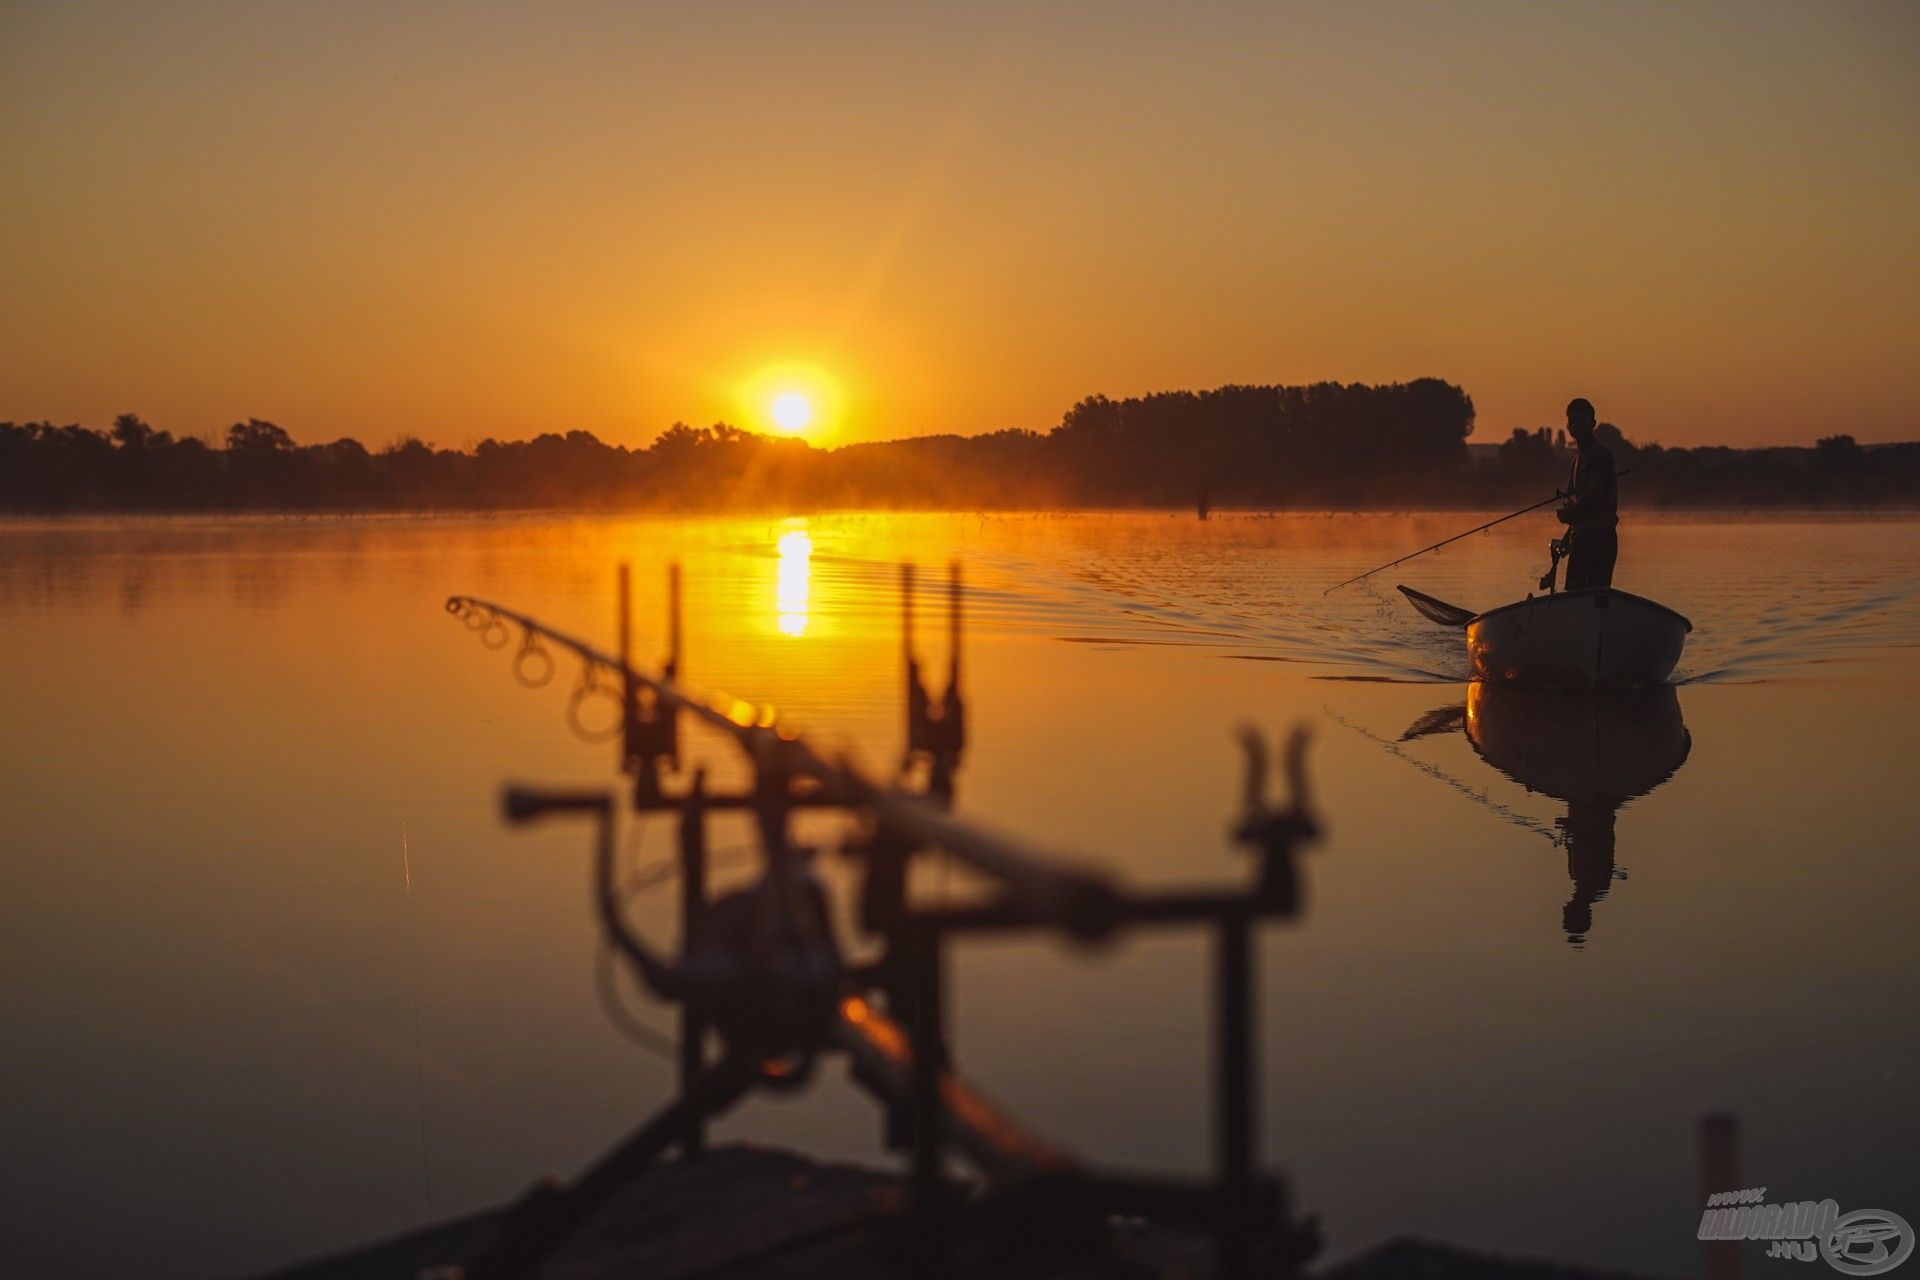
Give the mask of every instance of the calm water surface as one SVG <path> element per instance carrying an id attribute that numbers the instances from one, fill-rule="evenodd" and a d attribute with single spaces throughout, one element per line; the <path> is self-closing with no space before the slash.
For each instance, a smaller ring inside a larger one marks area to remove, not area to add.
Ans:
<path id="1" fill-rule="evenodd" d="M 595 1005 L 583 835 L 563 827 L 510 833 L 494 817 L 500 781 L 607 782 L 612 752 L 570 736 L 563 717 L 572 672 L 534 693 L 440 609 L 446 594 L 471 591 L 610 641 L 613 564 L 634 563 L 651 646 L 667 562 L 686 565 L 688 681 L 774 704 L 824 741 L 882 766 L 899 752 L 897 561 L 967 564 L 972 745 L 960 785 L 962 811 L 1088 853 L 1139 884 L 1243 875 L 1226 835 L 1237 786 L 1233 727 L 1309 721 L 1328 840 L 1310 857 L 1311 914 L 1262 942 L 1264 1147 L 1326 1224 L 1335 1257 L 1399 1232 L 1667 1275 L 1697 1272 L 1695 1121 L 1710 1106 L 1741 1113 L 1746 1180 L 1776 1196 L 1920 1213 L 1915 829 L 1920 829 L 1920 523 L 1853 520 L 1642 518 L 1624 530 L 1620 584 L 1686 612 L 1697 625 L 1672 694 L 1609 709 L 1468 690 L 1460 637 L 1420 620 L 1389 588 L 1396 579 L 1477 608 L 1516 598 L 1540 571 L 1545 528 L 1504 529 L 1325 598 L 1323 586 L 1471 522 L 1454 516 L 846 517 L 795 520 L 179 521 L 0 526 L 0 804 L 1 1059 L 0 1227 L 10 1275 L 195 1277 L 264 1267 L 517 1195 L 542 1170 L 574 1171 L 669 1095 L 671 1068 L 619 1037 Z M 1055 943 L 966 944 L 957 963 L 957 1059 L 986 1090 L 1050 1135 L 1102 1161 L 1199 1169 L 1205 1165 L 1205 957 L 1191 937 L 1164 933 L 1088 955 Z M 724 1135 L 874 1159 L 878 1115 L 831 1069 L 804 1096 L 750 1102 L 721 1125 Z M 624 835 L 637 865 L 664 854 L 669 833 L 639 826 Z M 637 912 L 666 937 L 670 894 Z M 744 831 L 718 838 L 744 874 Z M 923 649 L 944 656 L 928 599 Z"/>

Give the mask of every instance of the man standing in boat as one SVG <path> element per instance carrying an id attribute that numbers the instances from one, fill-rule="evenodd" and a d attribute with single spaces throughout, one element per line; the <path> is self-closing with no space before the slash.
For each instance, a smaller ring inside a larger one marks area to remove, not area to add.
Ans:
<path id="1" fill-rule="evenodd" d="M 1565 586 L 1566 591 L 1609 587 L 1617 555 L 1617 483 L 1615 462 L 1609 450 L 1597 440 L 1595 410 L 1588 400 L 1576 397 L 1566 408 L 1567 432 L 1578 446 L 1567 491 L 1567 499 L 1557 511 L 1558 518 L 1569 527 L 1564 541 L 1568 558 Z"/>

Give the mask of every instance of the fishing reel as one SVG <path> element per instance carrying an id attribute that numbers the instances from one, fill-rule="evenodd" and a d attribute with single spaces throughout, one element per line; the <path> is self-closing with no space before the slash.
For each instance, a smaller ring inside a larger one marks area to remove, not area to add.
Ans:
<path id="1" fill-rule="evenodd" d="M 825 892 L 809 868 L 810 855 L 793 855 L 806 860 L 786 867 L 771 865 L 755 884 L 712 901 L 690 925 L 672 987 L 680 999 L 696 1006 L 720 1036 L 730 1054 L 762 1063 L 763 1084 L 776 1088 L 795 1088 L 809 1080 L 819 1049 L 827 1046 L 844 991 L 845 964 L 833 937 Z"/>
<path id="2" fill-rule="evenodd" d="M 843 991 L 846 967 L 834 940 L 826 895 L 811 870 L 812 850 L 780 840 L 770 849 L 765 872 L 755 883 L 705 904 L 689 922 L 678 959 L 670 960 L 627 922 L 614 851 L 612 794 L 604 792 L 548 792 L 513 786 L 503 792 L 504 816 L 518 826 L 555 815 L 583 814 L 595 820 L 597 914 L 609 945 L 648 990 L 663 1001 L 692 1006 L 717 1032 L 731 1055 L 760 1064 L 764 1085 L 776 1088 L 798 1087 L 809 1079 L 818 1050 L 827 1044 Z"/>
<path id="3" fill-rule="evenodd" d="M 1549 547 L 1551 558 L 1550 567 L 1538 582 L 1539 589 L 1552 593 L 1557 589 L 1557 579 L 1559 563 L 1569 554 L 1569 542 L 1566 535 L 1550 540 Z"/>

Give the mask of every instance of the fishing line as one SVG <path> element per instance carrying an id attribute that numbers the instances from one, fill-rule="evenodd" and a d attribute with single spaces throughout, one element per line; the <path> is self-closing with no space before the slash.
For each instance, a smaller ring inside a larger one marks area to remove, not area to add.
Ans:
<path id="1" fill-rule="evenodd" d="M 603 941 L 595 953 L 595 989 L 603 1013 L 618 1032 L 633 1044 L 671 1063 L 678 1063 L 679 1040 L 642 1022 L 627 1008 L 618 991 L 611 946 Z"/>
<path id="2" fill-rule="evenodd" d="M 679 1040 L 640 1021 L 629 1009 L 619 993 L 611 939 L 603 937 L 595 950 L 594 977 L 596 995 L 603 1014 L 616 1031 L 633 1044 L 671 1062 L 678 1062 Z M 669 874 L 663 875 L 659 865 L 621 884 L 616 877 L 616 910 L 624 906 L 632 896 L 668 879 L 676 860 L 665 860 Z M 630 861 L 644 847 L 646 822 L 637 816 L 629 826 L 621 853 L 621 862 Z"/>
<path id="3" fill-rule="evenodd" d="M 1540 836 L 1558 849 L 1566 846 L 1562 835 L 1539 821 L 1496 801 L 1429 762 L 1418 759 L 1399 745 L 1349 721 L 1323 703 L 1323 713 L 1337 723 L 1379 746 L 1392 755 L 1486 808 L 1502 821 Z"/>
<path id="4" fill-rule="evenodd" d="M 631 1010 L 619 991 L 611 946 L 603 939 L 595 954 L 595 989 L 603 1014 L 616 1031 L 635 1045 L 668 1061 L 678 1064 L 679 1039 L 642 1022 Z M 682 871 L 678 855 L 670 855 L 625 876 L 620 883 L 617 902 L 622 907 L 635 897 L 674 879 Z M 644 847 L 645 821 L 637 819 L 630 824 L 622 850 L 621 862 L 631 861 Z M 707 852 L 709 865 L 731 863 L 760 853 L 756 846 L 735 846 Z"/>
<path id="5" fill-rule="evenodd" d="M 677 1064 L 679 1040 L 639 1020 L 619 993 L 611 946 L 603 939 L 595 954 L 595 990 L 604 1016 L 625 1039 L 648 1051 Z M 626 876 L 619 886 L 617 903 L 622 907 L 633 898 L 673 879 L 681 870 L 678 855 L 663 858 Z M 629 861 L 644 847 L 645 822 L 636 818 L 629 827 L 622 851 L 622 862 Z M 742 846 L 708 852 L 709 863 L 724 863 L 758 853 L 757 848 Z"/>

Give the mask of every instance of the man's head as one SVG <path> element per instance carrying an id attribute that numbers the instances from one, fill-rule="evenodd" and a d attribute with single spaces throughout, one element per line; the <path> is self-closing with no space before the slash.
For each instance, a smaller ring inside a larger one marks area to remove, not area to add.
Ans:
<path id="1" fill-rule="evenodd" d="M 1576 398 L 1567 405 L 1566 412 L 1567 431 L 1577 443 L 1583 445 L 1593 442 L 1596 417 L 1592 404 L 1584 398 Z"/>

